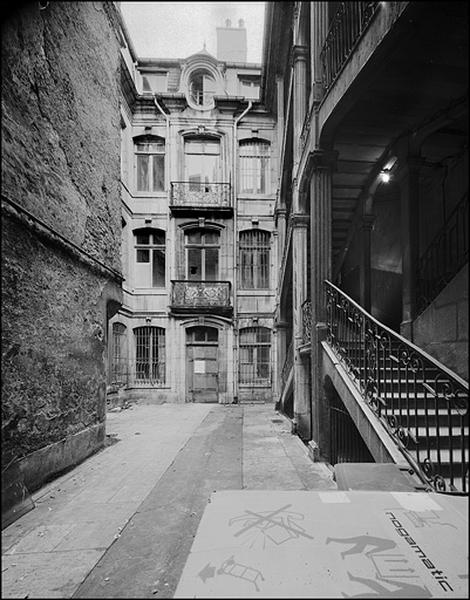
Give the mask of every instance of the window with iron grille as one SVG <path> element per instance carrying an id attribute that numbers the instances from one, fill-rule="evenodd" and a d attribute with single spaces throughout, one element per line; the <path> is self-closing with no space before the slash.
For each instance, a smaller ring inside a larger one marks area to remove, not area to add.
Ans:
<path id="1" fill-rule="evenodd" d="M 240 193 L 261 194 L 269 193 L 269 175 L 270 153 L 270 143 L 263 140 L 255 139 L 257 140 L 244 140 L 239 143 L 239 158 L 240 162 L 239 181 Z"/>
<path id="2" fill-rule="evenodd" d="M 135 286 L 139 288 L 165 288 L 165 232 L 159 229 L 143 228 L 134 230 L 134 238 L 136 255 L 135 282 Z"/>
<path id="3" fill-rule="evenodd" d="M 185 242 L 187 262 L 187 280 L 198 281 L 214 281 L 218 279 L 219 239 L 219 231 L 210 229 L 198 228 L 185 231 Z"/>
<path id="4" fill-rule="evenodd" d="M 159 327 L 147 326 L 142 327 L 138 327 L 134 329 L 135 343 L 135 378 L 137 383 L 146 383 L 156 385 L 161 385 L 165 383 L 165 329 Z"/>
<path id="5" fill-rule="evenodd" d="M 111 351 L 111 356 L 110 383 L 117 385 L 124 385 L 127 381 L 126 377 L 127 373 L 127 361 L 126 326 L 120 322 L 112 324 L 112 335 L 111 342 L 112 346 Z"/>
<path id="6" fill-rule="evenodd" d="M 140 136 L 134 139 L 135 146 L 136 174 L 136 192 L 153 192 L 164 191 L 165 144 L 163 139 L 155 136 Z"/>
<path id="7" fill-rule="evenodd" d="M 240 384 L 245 384 L 270 385 L 270 364 L 271 342 L 271 330 L 265 327 L 249 327 L 240 330 L 239 339 L 239 380 Z"/>
<path id="8" fill-rule="evenodd" d="M 270 233 L 262 230 L 241 231 L 239 238 L 239 266 L 241 275 L 240 282 L 241 289 L 265 289 L 269 288 L 270 256 Z"/>

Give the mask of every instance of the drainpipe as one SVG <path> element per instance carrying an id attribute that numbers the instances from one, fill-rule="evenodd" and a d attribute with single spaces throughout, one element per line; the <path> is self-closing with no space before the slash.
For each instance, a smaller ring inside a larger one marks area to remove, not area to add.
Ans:
<path id="1" fill-rule="evenodd" d="M 166 121 L 165 160 L 165 180 L 169 194 L 171 194 L 170 184 L 171 178 L 171 172 L 170 168 L 171 162 L 171 151 L 170 128 L 170 117 L 164 111 L 157 100 L 157 94 L 154 94 L 153 99 L 154 99 L 154 103 L 159 112 L 162 114 Z M 170 211 L 169 206 L 170 202 L 167 202 L 167 217 L 166 221 L 169 225 L 170 217 Z M 165 273 L 165 281 L 169 282 L 171 278 L 171 271 L 169 279 Z M 171 286 L 167 284 L 167 295 L 169 290 L 171 290 Z M 167 243 L 171 245 L 171 239 L 167 238 Z M 176 252 L 172 252 L 173 257 L 176 257 Z M 170 303 L 170 299 L 168 297 L 168 304 Z M 169 268 L 167 264 L 166 269 Z"/>
<path id="2" fill-rule="evenodd" d="M 158 110 L 162 114 L 166 121 L 166 132 L 167 132 L 166 136 L 165 147 L 168 147 L 168 152 L 165 153 L 168 158 L 168 168 L 164 170 L 168 173 L 167 179 L 168 177 L 168 183 L 169 183 L 171 171 L 170 170 L 171 151 L 170 136 L 170 119 L 169 115 L 167 115 L 159 104 L 157 100 L 157 96 L 158 95 L 154 94 L 154 103 Z"/>
<path id="3" fill-rule="evenodd" d="M 234 241 L 233 246 L 233 311 L 234 317 L 233 340 L 233 358 L 234 398 L 238 400 L 238 328 L 237 319 L 238 315 L 237 288 L 238 273 L 237 256 L 238 211 L 237 208 L 237 184 L 238 180 L 237 173 L 237 128 L 239 123 L 252 108 L 253 102 L 249 99 L 247 108 L 234 120 L 233 129 L 233 148 L 232 152 L 233 156 L 232 180 L 234 221 L 233 222 L 234 232 L 233 237 Z"/>

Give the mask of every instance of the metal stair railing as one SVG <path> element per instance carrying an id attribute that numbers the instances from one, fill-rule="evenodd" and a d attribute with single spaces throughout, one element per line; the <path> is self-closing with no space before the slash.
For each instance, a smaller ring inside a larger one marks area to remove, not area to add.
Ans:
<path id="1" fill-rule="evenodd" d="M 378 321 L 332 283 L 325 281 L 327 317 L 327 341 L 345 368 L 360 393 L 376 415 L 383 423 L 391 436 L 417 474 L 436 491 L 468 493 L 468 399 L 469 387 L 467 382 L 421 349 Z"/>

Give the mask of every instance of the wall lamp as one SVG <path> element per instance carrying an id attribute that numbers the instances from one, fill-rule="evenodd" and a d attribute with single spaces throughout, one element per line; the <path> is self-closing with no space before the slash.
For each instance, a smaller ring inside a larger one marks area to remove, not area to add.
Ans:
<path id="1" fill-rule="evenodd" d="M 390 170 L 383 170 L 380 172 L 380 176 L 381 182 L 385 183 L 389 183 L 390 179 L 391 179 L 391 175 L 389 171 Z"/>

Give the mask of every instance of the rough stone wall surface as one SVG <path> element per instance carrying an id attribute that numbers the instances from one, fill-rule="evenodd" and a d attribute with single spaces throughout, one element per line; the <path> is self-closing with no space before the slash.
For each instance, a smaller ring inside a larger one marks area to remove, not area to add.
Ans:
<path id="1" fill-rule="evenodd" d="M 31 213 L 54 230 L 109 267 L 120 271 L 121 213 L 119 179 L 120 174 L 119 47 L 108 2 L 49 2 L 43 11 L 36 2 L 28 4 L 2 24 L 2 194 Z M 105 420 L 106 312 L 108 298 L 119 299 L 119 282 L 109 273 L 95 269 L 52 241 L 6 211 L 2 216 L 2 458 L 14 456 L 21 457 Z"/>
<path id="2" fill-rule="evenodd" d="M 24 4 L 20 12 L 10 17 L 2 26 L 2 191 L 5 196 L 18 203 L 88 252 L 119 270 L 120 220 L 119 178 L 120 174 L 119 45 L 103 2 L 50 2 L 45 10 L 39 10 L 39 2 Z"/>

